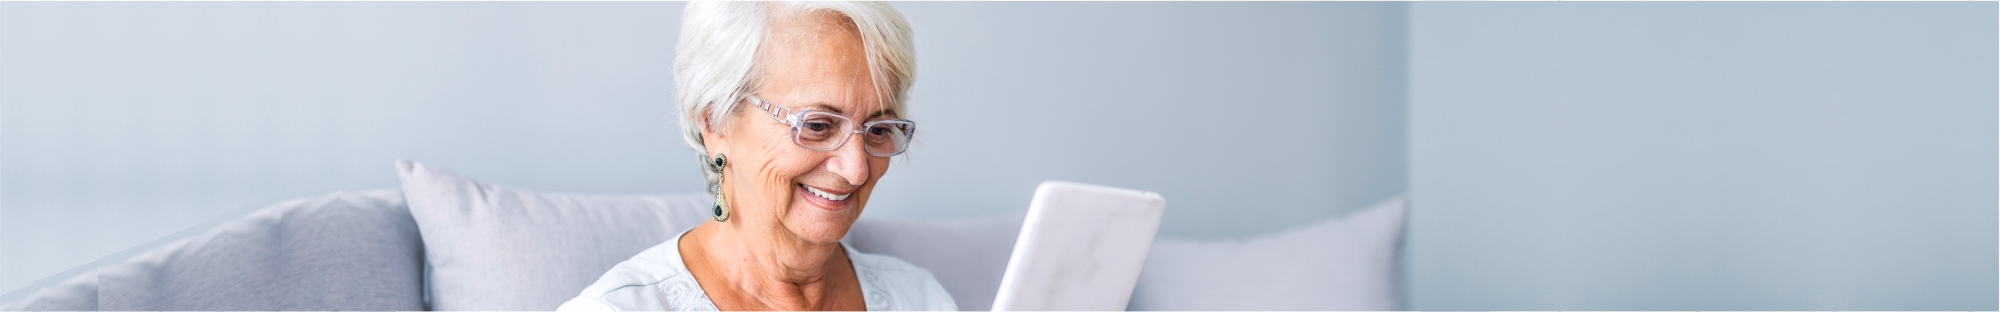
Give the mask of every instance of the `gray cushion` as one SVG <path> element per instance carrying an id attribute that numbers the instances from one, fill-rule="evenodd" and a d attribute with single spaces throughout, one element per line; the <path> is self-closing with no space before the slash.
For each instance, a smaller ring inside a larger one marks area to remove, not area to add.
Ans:
<path id="1" fill-rule="evenodd" d="M 5 305 L 1 309 L 56 310 L 422 310 L 421 250 L 416 228 L 396 190 L 379 190 L 362 192 L 338 192 L 316 197 L 288 200 L 258 210 L 242 218 L 226 222 L 207 232 L 151 249 L 122 262 L 95 269 Z"/>
<path id="2" fill-rule="evenodd" d="M 1401 309 L 1399 269 L 1406 201 L 1399 197 L 1380 202 L 1346 217 L 1325 220 L 1300 228 L 1261 237 L 1226 241 L 1158 240 L 1152 248 L 1128 308 L 1132 310 L 1369 310 L 1380 311 Z"/>
<path id="3" fill-rule="evenodd" d="M 613 266 L 705 220 L 710 199 L 700 195 L 656 196 L 581 195 L 530 191 L 485 184 L 448 171 L 433 169 L 412 161 L 398 161 L 397 166 L 405 194 L 425 245 L 425 259 L 431 267 L 432 308 L 436 310 L 552 310 L 579 293 Z"/>

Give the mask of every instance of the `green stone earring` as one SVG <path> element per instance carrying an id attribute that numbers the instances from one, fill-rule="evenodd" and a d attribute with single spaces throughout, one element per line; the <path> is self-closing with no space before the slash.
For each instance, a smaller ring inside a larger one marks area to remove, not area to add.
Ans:
<path id="1" fill-rule="evenodd" d="M 712 168 L 717 172 L 717 184 L 714 189 L 715 199 L 712 209 L 712 218 L 718 222 L 725 222 L 729 220 L 730 214 L 721 186 L 723 182 L 724 177 L 722 173 L 727 163 L 726 156 L 718 154 L 711 163 Z"/>

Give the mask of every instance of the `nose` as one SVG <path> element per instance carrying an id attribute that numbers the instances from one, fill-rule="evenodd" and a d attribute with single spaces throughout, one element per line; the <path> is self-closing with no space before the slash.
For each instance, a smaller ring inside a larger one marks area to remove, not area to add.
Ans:
<path id="1" fill-rule="evenodd" d="M 850 140 L 830 153 L 834 155 L 828 159 L 826 165 L 829 170 L 845 180 L 851 185 L 859 186 L 866 182 L 871 172 L 868 162 L 870 155 L 865 152 L 861 143 L 852 141 L 861 138 L 850 138 Z M 857 136 L 859 134 L 849 134 Z"/>

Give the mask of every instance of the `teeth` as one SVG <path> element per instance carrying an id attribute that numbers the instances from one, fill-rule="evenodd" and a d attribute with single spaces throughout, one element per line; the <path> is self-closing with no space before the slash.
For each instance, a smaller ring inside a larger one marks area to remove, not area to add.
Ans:
<path id="1" fill-rule="evenodd" d="M 813 187 L 808 185 L 800 184 L 811 193 L 817 196 L 830 200 L 834 201 L 838 201 L 846 199 L 850 194 L 838 195 L 834 195 L 830 193 Z"/>

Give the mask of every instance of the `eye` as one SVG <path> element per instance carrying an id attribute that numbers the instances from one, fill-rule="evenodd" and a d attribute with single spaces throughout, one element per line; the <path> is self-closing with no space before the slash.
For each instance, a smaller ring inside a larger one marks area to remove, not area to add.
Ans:
<path id="1" fill-rule="evenodd" d="M 826 140 L 835 135 L 836 125 L 832 120 L 822 119 L 810 119 L 803 121 L 799 124 L 798 136 L 802 139 L 816 141 Z"/>
<path id="2" fill-rule="evenodd" d="M 891 143 L 901 139 L 905 134 L 905 130 L 901 124 L 879 124 L 869 127 L 866 131 L 864 137 L 872 144 L 880 144 Z"/>

